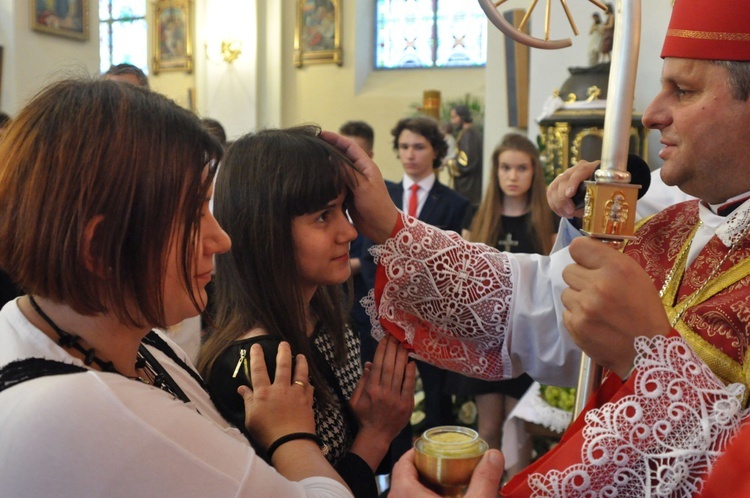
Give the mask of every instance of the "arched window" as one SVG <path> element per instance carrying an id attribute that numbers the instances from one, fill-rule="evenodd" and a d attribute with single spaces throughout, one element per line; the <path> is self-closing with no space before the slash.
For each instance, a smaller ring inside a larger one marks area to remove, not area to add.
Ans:
<path id="1" fill-rule="evenodd" d="M 148 74 L 148 58 L 147 54 L 148 34 L 146 15 L 146 0 L 99 0 L 100 35 L 100 70 L 105 73 L 112 64 L 129 63 L 135 65 Z"/>
<path id="2" fill-rule="evenodd" d="M 486 63 L 487 41 L 487 18 L 476 0 L 376 0 L 376 26 L 375 69 L 484 66 Z"/>

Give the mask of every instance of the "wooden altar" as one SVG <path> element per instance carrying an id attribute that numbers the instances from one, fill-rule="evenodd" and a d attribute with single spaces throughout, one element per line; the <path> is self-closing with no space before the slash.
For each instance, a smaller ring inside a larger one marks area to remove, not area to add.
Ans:
<path id="1" fill-rule="evenodd" d="M 561 109 L 539 122 L 542 151 L 546 159 L 545 164 L 548 169 L 554 168 L 554 172 L 548 172 L 548 177 L 554 177 L 580 160 L 594 161 L 601 158 L 604 117 L 604 109 Z M 631 121 L 629 152 L 646 160 L 648 154 L 648 130 L 641 122 L 641 115 L 634 113 Z"/>

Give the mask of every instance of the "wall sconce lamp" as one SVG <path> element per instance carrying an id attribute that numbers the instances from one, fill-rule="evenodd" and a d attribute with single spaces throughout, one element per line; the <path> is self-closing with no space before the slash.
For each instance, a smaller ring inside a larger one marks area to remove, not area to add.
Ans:
<path id="1" fill-rule="evenodd" d="M 217 39 L 208 41 L 205 44 L 205 53 L 207 59 L 216 63 L 221 63 L 222 61 L 228 64 L 231 64 L 242 55 L 243 43 L 241 40 L 234 38 L 230 38 L 222 40 Z"/>
<path id="2" fill-rule="evenodd" d="M 231 64 L 234 61 L 241 55 L 242 51 L 242 42 L 238 40 L 221 40 L 221 53 L 224 61 Z"/>

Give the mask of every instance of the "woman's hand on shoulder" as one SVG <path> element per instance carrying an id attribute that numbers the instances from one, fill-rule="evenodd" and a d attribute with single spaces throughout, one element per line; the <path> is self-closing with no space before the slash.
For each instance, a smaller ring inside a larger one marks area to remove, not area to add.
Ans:
<path id="1" fill-rule="evenodd" d="M 393 438 L 406 426 L 412 413 L 414 405 L 414 390 L 416 374 L 416 365 L 409 361 L 407 349 L 403 347 L 397 339 L 390 335 L 380 341 L 372 364 L 368 363 L 365 367 L 365 371 L 352 396 L 350 404 L 360 424 L 359 432 L 351 450 L 369 463 L 374 470 L 377 466 L 387 450 Z"/>
<path id="2" fill-rule="evenodd" d="M 278 347 L 275 378 L 272 383 L 269 377 L 261 346 L 254 343 L 250 349 L 250 367 L 252 382 L 252 389 L 242 385 L 237 392 L 243 396 L 245 405 L 245 425 L 258 442 L 266 447 L 281 436 L 296 432 L 304 432 L 315 433 L 315 425 L 312 407 L 314 388 L 309 384 L 307 361 L 303 355 L 298 355 L 295 359 L 294 375 L 292 375 L 292 358 L 290 346 L 285 342 L 281 342 Z"/>
<path id="3" fill-rule="evenodd" d="M 292 375 L 292 358 L 290 346 L 285 342 L 280 342 L 276 358 L 276 371 L 273 383 L 269 378 L 261 346 L 255 343 L 250 349 L 250 366 L 252 381 L 252 389 L 242 385 L 237 391 L 244 397 L 246 414 L 246 426 L 257 441 L 267 449 L 280 438 L 294 434 L 294 436 L 281 441 L 276 445 L 272 457 L 273 466 L 283 476 L 296 482 L 313 476 L 330 478 L 347 487 L 340 475 L 332 467 L 315 441 L 307 437 L 298 438 L 295 433 L 316 434 L 312 407 L 313 399 L 313 389 L 308 380 L 308 365 L 304 356 L 299 354 L 294 360 L 296 364 Z"/>

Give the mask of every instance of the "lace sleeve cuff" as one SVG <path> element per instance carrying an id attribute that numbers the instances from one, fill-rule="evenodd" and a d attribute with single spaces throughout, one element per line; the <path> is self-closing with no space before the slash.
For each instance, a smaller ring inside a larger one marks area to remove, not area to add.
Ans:
<path id="1" fill-rule="evenodd" d="M 635 372 L 608 402 L 585 413 L 583 425 L 579 417 L 565 435 L 564 442 L 538 466 L 523 485 L 508 496 L 538 496 L 561 497 L 586 496 L 693 496 L 742 423 L 741 397 L 745 387 L 739 384 L 725 386 L 697 356 L 682 338 L 676 335 L 671 337 L 637 338 L 635 344 L 638 353 Z"/>
<path id="2" fill-rule="evenodd" d="M 409 345 L 418 356 L 440 367 L 474 377 L 489 379 L 501 379 L 503 372 L 503 346 L 509 319 L 512 296 L 511 269 L 506 255 L 485 245 L 468 243 L 455 233 L 443 231 L 403 214 L 394 229 L 395 235 L 384 244 L 370 249 L 378 265 L 375 289 L 363 302 L 372 322 L 375 337 L 380 338 L 387 331 Z"/>

